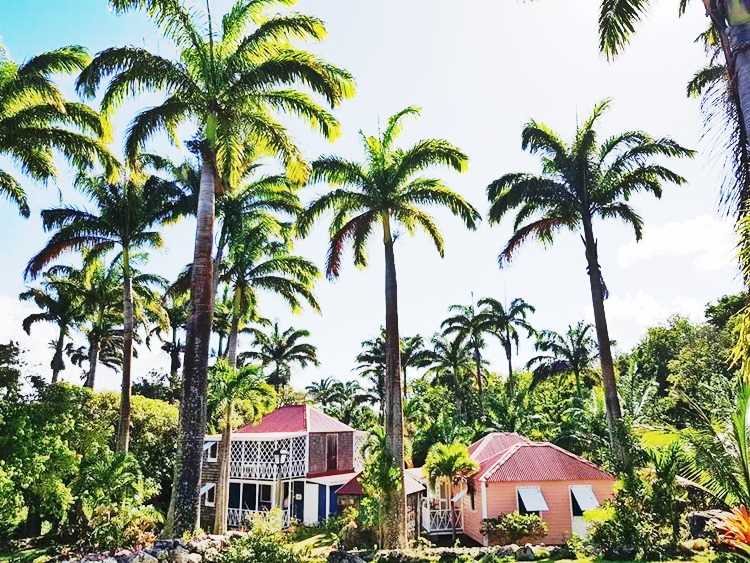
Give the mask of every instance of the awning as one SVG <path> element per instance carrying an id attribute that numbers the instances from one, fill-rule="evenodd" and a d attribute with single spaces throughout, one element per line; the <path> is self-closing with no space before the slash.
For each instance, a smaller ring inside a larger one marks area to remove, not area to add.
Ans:
<path id="1" fill-rule="evenodd" d="M 457 502 L 461 500 L 466 494 L 466 490 L 462 490 L 453 497 L 452 500 L 453 502 Z"/>
<path id="2" fill-rule="evenodd" d="M 344 485 L 359 474 L 355 472 L 349 472 L 351 473 L 346 473 L 330 475 L 323 475 L 316 477 L 311 477 L 307 479 L 308 482 L 323 485 L 329 486 Z"/>
<path id="3" fill-rule="evenodd" d="M 571 485 L 571 491 L 582 511 L 590 510 L 598 507 L 599 503 L 594 493 L 591 485 Z"/>
<path id="4" fill-rule="evenodd" d="M 202 496 L 208 492 L 210 490 L 215 487 L 215 483 L 208 483 L 204 485 L 203 486 L 200 491 L 200 496 Z"/>
<path id="5" fill-rule="evenodd" d="M 518 487 L 518 493 L 527 512 L 539 512 L 548 511 L 549 508 L 539 487 L 535 486 L 527 486 L 525 487 Z"/>

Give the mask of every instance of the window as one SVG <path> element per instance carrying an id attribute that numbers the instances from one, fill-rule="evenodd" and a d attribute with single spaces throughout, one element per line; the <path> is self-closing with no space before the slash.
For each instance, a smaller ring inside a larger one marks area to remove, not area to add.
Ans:
<path id="1" fill-rule="evenodd" d="M 473 480 L 469 480 L 467 485 L 470 505 L 470 509 L 474 511 L 476 510 L 475 499 L 475 488 Z"/>
<path id="2" fill-rule="evenodd" d="M 571 505 L 571 509 L 573 517 L 581 517 L 586 510 L 590 510 L 599 506 L 598 501 L 594 493 L 591 485 L 574 485 L 570 487 Z"/>
<path id="3" fill-rule="evenodd" d="M 258 486 L 259 490 L 259 495 L 258 510 L 270 510 L 272 506 L 271 485 L 262 484 Z"/>
<path id="4" fill-rule="evenodd" d="M 521 514 L 533 514 L 540 515 L 541 512 L 550 510 L 539 487 L 537 486 L 528 486 L 526 487 L 517 487 L 517 494 L 518 512 Z"/>
<path id="5" fill-rule="evenodd" d="M 212 462 L 217 461 L 218 455 L 218 442 L 211 442 L 206 445 L 207 457 L 207 461 Z"/>
<path id="6" fill-rule="evenodd" d="M 214 483 L 207 483 L 202 487 L 201 491 L 201 495 L 204 499 L 205 506 L 211 507 L 215 506 L 215 499 L 216 489 Z"/>
<path id="7" fill-rule="evenodd" d="M 337 471 L 337 458 L 338 434 L 326 434 L 326 457 L 327 461 L 326 468 L 327 471 Z"/>
<path id="8" fill-rule="evenodd" d="M 249 483 L 244 483 L 242 486 L 242 508 L 245 510 L 253 510 L 253 511 L 257 509 L 256 498 L 256 485 Z"/>
<path id="9" fill-rule="evenodd" d="M 229 486 L 229 508 L 237 509 L 241 508 L 241 485 L 235 482 L 231 482 Z"/>

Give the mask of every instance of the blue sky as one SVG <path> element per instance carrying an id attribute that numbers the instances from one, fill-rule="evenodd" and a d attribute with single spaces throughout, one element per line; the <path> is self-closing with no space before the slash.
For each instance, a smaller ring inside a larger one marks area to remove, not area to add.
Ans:
<path id="1" fill-rule="evenodd" d="M 537 161 L 520 150 L 520 129 L 530 117 L 546 122 L 568 137 L 597 100 L 611 96 L 615 103 L 603 123 L 603 134 L 634 128 L 669 136 L 700 151 L 696 160 L 674 165 L 690 181 L 685 187 L 668 187 L 660 201 L 644 196 L 633 201 L 647 224 L 643 241 L 636 245 L 631 231 L 620 225 L 596 224 L 602 267 L 611 296 L 607 304 L 611 334 L 622 350 L 633 344 L 646 328 L 678 312 L 700 320 L 705 302 L 741 287 L 734 264 L 731 222 L 717 212 L 722 154 L 705 142 L 698 102 L 685 98 L 685 83 L 705 60 L 701 48 L 692 41 L 707 24 L 698 2 L 677 22 L 674 3 L 660 1 L 626 53 L 611 64 L 596 51 L 596 1 L 580 0 L 526 2 L 487 0 L 457 2 L 449 0 L 301 0 L 294 9 L 321 17 L 327 23 L 328 39 L 310 48 L 354 73 L 359 93 L 336 111 L 345 131 L 335 144 L 326 143 L 299 124 L 291 124 L 306 157 L 335 152 L 355 159 L 361 154 L 357 130 L 373 131 L 389 115 L 410 103 L 423 107 L 423 117 L 408 124 L 402 143 L 434 135 L 452 140 L 471 157 L 467 174 L 444 173 L 447 182 L 486 212 L 485 185 L 505 172 L 537 169 Z M 510 221 L 468 232 L 453 218 L 437 212 L 447 240 L 447 253 L 442 261 L 424 237 L 400 237 L 396 248 L 402 334 L 432 335 L 451 303 L 468 303 L 472 297 L 524 298 L 538 308 L 532 320 L 537 327 L 561 330 L 580 319 L 592 319 L 582 246 L 576 235 L 563 235 L 550 250 L 529 243 L 509 268 L 498 270 L 495 256 L 511 232 Z M 323 312 L 292 315 L 273 297 L 262 300 L 263 313 L 282 322 L 311 330 L 321 358 L 320 368 L 294 372 L 293 382 L 298 388 L 322 376 L 350 377 L 359 342 L 374 335 L 383 320 L 383 251 L 374 237 L 368 270 L 347 266 L 337 282 L 320 281 L 316 290 Z M 0 38 L 16 61 L 65 44 L 83 44 L 93 52 L 109 46 L 128 44 L 144 46 L 169 57 L 173 49 L 141 14 L 113 15 L 102 0 L 63 0 L 52 10 L 47 0 L 15 0 L 0 3 Z M 0 229 L 5 257 L 0 283 L 0 339 L 17 338 L 29 349 L 32 362 L 47 367 L 52 327 L 35 327 L 31 339 L 22 334 L 19 324 L 30 308 L 16 300 L 24 285 L 20 273 L 29 257 L 45 242 L 37 213 L 63 196 L 66 201 L 84 204 L 70 186 L 67 170 L 56 188 L 26 183 L 32 206 L 32 219 L 24 220 L 5 202 L 0 200 Z M 154 253 L 150 268 L 170 278 L 192 257 L 193 226 L 189 221 L 167 230 L 165 248 Z M 324 225 L 298 244 L 298 251 L 322 266 L 326 248 Z M 122 132 L 135 111 L 159 100 L 148 95 L 125 105 L 115 118 L 115 151 L 120 149 Z M 158 351 L 143 350 L 135 364 L 137 374 L 169 365 Z M 492 342 L 487 354 L 497 370 L 504 369 L 500 347 Z M 103 368 L 99 384 L 104 388 L 117 388 L 118 376 Z M 156 140 L 152 149 L 177 154 L 164 140 Z M 225 10 L 229 0 L 210 0 L 215 11 Z M 78 368 L 68 368 L 65 378 L 78 380 Z M 310 186 L 303 197 L 307 199 L 324 188 Z M 521 360 L 529 356 L 530 345 L 522 344 Z"/>

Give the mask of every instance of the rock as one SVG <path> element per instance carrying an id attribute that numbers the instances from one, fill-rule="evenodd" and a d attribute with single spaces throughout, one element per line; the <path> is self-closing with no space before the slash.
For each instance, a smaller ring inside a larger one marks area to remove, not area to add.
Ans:
<path id="1" fill-rule="evenodd" d="M 534 550 L 530 544 L 526 544 L 525 546 L 521 547 L 515 552 L 514 556 L 517 561 L 534 561 L 536 557 Z"/>
<path id="2" fill-rule="evenodd" d="M 327 563 L 365 563 L 362 558 L 355 554 L 350 554 L 344 551 L 334 551 L 329 554 L 327 559 Z"/>
<path id="3" fill-rule="evenodd" d="M 519 548 L 519 546 L 515 544 L 508 544 L 510 545 L 499 546 L 495 552 L 496 556 L 505 557 L 513 556 Z"/>
<path id="4" fill-rule="evenodd" d="M 158 550 L 162 549 L 163 550 L 168 550 L 172 549 L 176 547 L 174 539 L 159 539 L 154 542 L 153 549 Z"/>
<path id="5" fill-rule="evenodd" d="M 134 554 L 130 559 L 130 563 L 158 563 L 158 559 L 145 551 Z"/>
<path id="6" fill-rule="evenodd" d="M 173 563 L 188 563 L 187 557 L 191 554 L 188 550 L 180 545 L 177 545 L 174 549 L 170 550 L 169 555 L 169 560 Z"/>
<path id="7" fill-rule="evenodd" d="M 202 563 L 203 558 L 200 554 L 196 553 L 190 553 L 187 557 L 186 562 L 189 563 Z"/>

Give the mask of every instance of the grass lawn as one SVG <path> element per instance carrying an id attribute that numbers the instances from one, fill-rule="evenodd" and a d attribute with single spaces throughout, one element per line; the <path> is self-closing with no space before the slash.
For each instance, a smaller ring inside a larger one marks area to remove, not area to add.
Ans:
<path id="1" fill-rule="evenodd" d="M 49 548 L 47 547 L 39 547 L 35 548 L 30 548 L 13 552 L 0 552 L 0 563 L 31 563 L 38 558 L 47 555 Z"/>
<path id="2" fill-rule="evenodd" d="M 296 541 L 292 546 L 295 551 L 308 551 L 314 558 L 324 560 L 333 548 L 335 539 L 330 533 L 320 532 L 310 536 Z"/>

